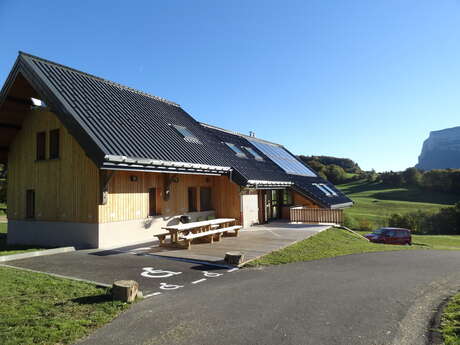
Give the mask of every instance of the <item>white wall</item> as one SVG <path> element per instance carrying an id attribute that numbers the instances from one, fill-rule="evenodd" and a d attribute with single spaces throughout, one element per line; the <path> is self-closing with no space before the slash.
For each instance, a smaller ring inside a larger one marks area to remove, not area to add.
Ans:
<path id="1" fill-rule="evenodd" d="M 243 224 L 242 224 L 244 228 L 259 223 L 258 214 L 259 211 L 258 206 L 258 194 L 242 194 L 241 197 L 241 209 L 243 216 Z"/>

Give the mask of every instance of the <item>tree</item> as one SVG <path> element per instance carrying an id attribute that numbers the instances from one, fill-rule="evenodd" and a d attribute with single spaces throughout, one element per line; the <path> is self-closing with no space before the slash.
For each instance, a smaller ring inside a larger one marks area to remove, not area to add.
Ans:
<path id="1" fill-rule="evenodd" d="M 345 182 L 347 178 L 347 175 L 343 168 L 339 166 L 333 164 L 326 166 L 325 175 L 326 175 L 328 180 L 334 184 L 339 184 Z"/>
<path id="2" fill-rule="evenodd" d="M 407 168 L 402 174 L 405 184 L 411 186 L 420 186 L 422 178 L 422 175 L 419 170 L 413 167 L 411 168 Z"/>

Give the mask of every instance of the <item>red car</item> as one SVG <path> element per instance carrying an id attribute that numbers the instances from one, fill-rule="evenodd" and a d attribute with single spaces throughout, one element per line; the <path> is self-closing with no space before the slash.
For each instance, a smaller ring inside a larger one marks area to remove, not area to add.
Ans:
<path id="1" fill-rule="evenodd" d="M 412 243 L 411 231 L 407 229 L 397 228 L 386 227 L 373 231 L 375 232 L 365 235 L 368 240 L 375 243 L 392 244 L 407 245 L 411 245 Z"/>

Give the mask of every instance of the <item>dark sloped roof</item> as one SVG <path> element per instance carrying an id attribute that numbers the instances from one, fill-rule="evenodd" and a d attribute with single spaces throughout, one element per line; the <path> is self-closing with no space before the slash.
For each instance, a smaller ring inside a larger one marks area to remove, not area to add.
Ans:
<path id="1" fill-rule="evenodd" d="M 242 177 L 242 184 L 245 185 L 251 180 L 264 181 L 290 182 L 289 176 L 285 173 L 275 164 L 264 156 L 258 149 L 253 147 L 243 136 L 229 131 L 205 124 L 201 124 L 211 135 L 216 137 L 218 142 L 220 143 L 219 148 L 220 151 L 227 151 L 223 154 L 228 158 L 228 165 L 232 166 Z M 262 161 L 255 160 L 248 151 L 243 151 L 247 156 L 247 158 L 239 158 L 224 142 L 235 144 L 239 147 L 251 147 L 265 159 Z"/>
<path id="2" fill-rule="evenodd" d="M 257 180 L 264 181 L 290 182 L 292 188 L 301 194 L 318 202 L 323 206 L 328 207 L 332 207 L 351 203 L 351 200 L 347 197 L 333 185 L 318 176 L 305 176 L 289 174 L 282 169 L 254 145 L 250 142 L 256 140 L 263 142 L 285 148 L 281 145 L 227 130 L 206 124 L 202 124 L 212 135 L 216 136 L 221 143 L 221 147 L 228 151 L 226 155 L 227 157 L 229 152 L 232 160 L 228 163 L 241 175 L 241 185 L 251 185 L 251 181 Z M 229 148 L 222 142 L 228 142 L 234 144 L 240 148 L 250 147 L 265 159 L 262 162 L 255 159 L 247 152 L 248 158 L 240 158 Z M 325 184 L 334 191 L 337 195 L 327 196 L 314 184 Z M 301 164 L 305 165 L 308 169 L 312 170 L 310 167 L 299 160 Z M 263 186 L 265 184 L 259 183 Z"/>
<path id="3" fill-rule="evenodd" d="M 79 142 L 89 157 L 101 168 L 114 169 L 197 172 L 229 175 L 232 180 L 243 186 L 264 188 L 290 186 L 305 196 L 313 199 L 327 208 L 352 202 L 333 186 L 316 176 L 312 177 L 288 174 L 254 145 L 250 141 L 258 140 L 274 145 L 279 145 L 208 125 L 198 123 L 176 103 L 52 62 L 21 52 L 0 94 L 0 105 L 2 104 L 14 80 L 20 73 L 64 124 L 69 131 Z M 247 158 L 239 158 L 224 142 L 230 142 L 242 148 L 250 147 L 265 159 L 259 162 L 246 150 Z M 326 183 L 336 192 L 337 196 L 327 196 L 312 183 Z M 197 139 L 182 136 L 174 126 L 186 127 Z"/>
<path id="4" fill-rule="evenodd" d="M 198 165 L 205 170 L 210 166 L 220 168 L 224 171 L 231 169 L 226 164 L 226 158 L 215 154 L 213 147 L 217 144 L 214 137 L 208 135 L 199 124 L 177 104 L 61 65 L 20 52 L 18 59 L 19 72 L 23 73 L 33 86 L 38 85 L 38 91 L 50 107 L 58 114 L 74 136 L 81 142 L 83 147 L 98 166 L 126 164 L 144 166 L 160 165 L 165 162 L 180 162 Z M 184 126 L 198 138 L 199 144 L 184 139 L 172 125 Z"/>

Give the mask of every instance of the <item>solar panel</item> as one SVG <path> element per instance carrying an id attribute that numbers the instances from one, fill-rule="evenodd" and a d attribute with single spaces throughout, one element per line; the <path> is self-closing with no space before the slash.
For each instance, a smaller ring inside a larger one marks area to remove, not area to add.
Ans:
<path id="1" fill-rule="evenodd" d="M 305 176 L 316 177 L 316 174 L 300 162 L 292 155 L 283 148 L 279 146 L 271 144 L 265 143 L 255 140 L 248 139 L 254 146 L 262 152 L 287 173 L 297 175 L 301 175 Z"/>

